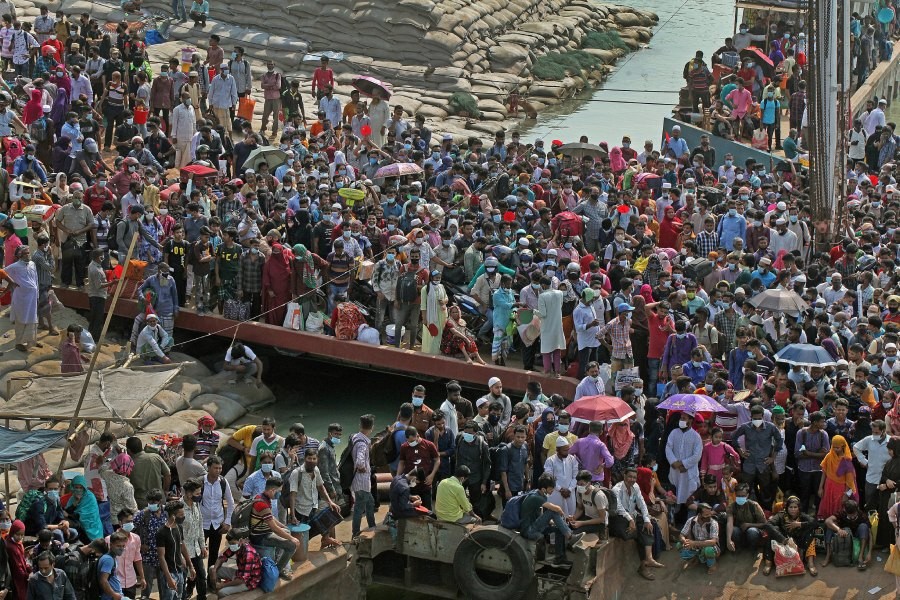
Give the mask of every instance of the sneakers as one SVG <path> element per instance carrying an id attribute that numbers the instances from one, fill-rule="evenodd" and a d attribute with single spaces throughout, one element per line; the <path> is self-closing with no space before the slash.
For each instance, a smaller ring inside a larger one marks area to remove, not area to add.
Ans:
<path id="1" fill-rule="evenodd" d="M 570 537 L 566 544 L 567 548 L 573 548 L 577 542 L 581 540 L 586 534 L 583 532 L 579 532 L 581 533 L 574 534 Z"/>

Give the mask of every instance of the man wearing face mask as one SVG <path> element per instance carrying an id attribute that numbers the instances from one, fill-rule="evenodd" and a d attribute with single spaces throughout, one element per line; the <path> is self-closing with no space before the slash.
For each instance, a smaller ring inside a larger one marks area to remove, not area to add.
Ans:
<path id="1" fill-rule="evenodd" d="M 120 575 L 122 568 L 119 564 L 127 561 L 125 554 L 127 546 L 133 536 L 128 532 L 120 530 L 108 537 L 109 552 L 103 555 L 98 562 L 97 569 L 101 594 L 99 600 L 123 600 L 125 589 L 125 581 Z M 132 582 L 131 590 L 132 596 L 135 591 L 136 583 Z M 132 528 L 134 524 L 129 522 Z"/>
<path id="2" fill-rule="evenodd" d="M 65 572 L 61 569 L 54 567 L 54 556 L 46 550 L 37 557 L 36 565 L 37 571 L 31 574 L 28 580 L 28 598 L 43 599 L 53 599 L 74 600 L 76 597 L 74 589 Z M 117 600 L 122 596 L 104 595 L 101 600 Z"/>
<path id="3" fill-rule="evenodd" d="M 762 540 L 762 533 L 766 525 L 766 518 L 762 508 L 759 503 L 749 498 L 750 492 L 750 486 L 746 483 L 742 483 L 737 486 L 735 494 L 735 501 L 728 505 L 726 510 L 727 518 L 727 547 L 729 551 L 736 552 L 739 547 L 746 547 L 755 553 Z"/>
<path id="4" fill-rule="evenodd" d="M 117 579 L 124 597 L 130 598 L 137 597 L 137 592 L 143 589 L 145 581 L 144 577 L 143 562 L 141 555 L 141 540 L 135 531 L 134 517 L 135 513 L 131 509 L 123 508 L 117 515 L 119 530 L 111 536 L 106 537 L 106 543 L 112 547 L 113 538 L 120 536 L 123 553 L 114 555 L 115 560 L 114 569 L 110 577 L 114 575 Z"/>
<path id="5" fill-rule="evenodd" d="M 233 125 L 230 112 L 238 102 L 238 90 L 235 78 L 230 76 L 228 66 L 220 65 L 218 75 L 211 80 L 208 92 L 208 102 L 218 123 L 223 126 L 226 133 L 231 134 Z"/>
<path id="6" fill-rule="evenodd" d="M 468 420 L 456 441 L 456 467 L 458 471 L 463 466 L 469 471 L 464 484 L 468 492 L 475 514 L 482 518 L 482 499 L 487 490 L 490 478 L 491 462 L 489 448 L 477 423 L 473 420 Z"/>
<path id="7" fill-rule="evenodd" d="M 772 501 L 772 487 L 773 467 L 776 455 L 783 446 L 783 438 L 777 427 L 773 424 L 764 420 L 764 406 L 756 404 L 750 410 L 751 421 L 740 426 L 736 429 L 732 437 L 732 444 L 736 445 L 741 437 L 745 440 L 739 452 L 742 458 L 742 480 L 749 485 L 752 495 L 759 500 L 760 504 L 767 505 Z"/>
<path id="8" fill-rule="evenodd" d="M 159 570 L 157 574 L 157 581 L 160 593 L 160 600 L 178 600 L 183 594 L 186 578 L 194 579 L 196 574 L 187 549 L 181 527 L 185 520 L 185 504 L 179 500 L 171 500 L 166 505 L 167 522 L 159 530 L 156 535 L 157 550 L 159 557 Z"/>
<path id="9" fill-rule="evenodd" d="M 235 531 L 229 531 L 227 535 L 228 546 L 216 560 L 209 573 L 210 586 L 219 598 L 249 591 L 257 588 L 261 580 L 261 560 L 257 551 L 249 541 L 239 533 Z M 236 567 L 225 566 L 226 562 L 233 558 L 236 558 Z"/>
<path id="10" fill-rule="evenodd" d="M 88 240 L 88 234 L 92 235 L 95 247 L 96 245 L 93 214 L 90 208 L 83 203 L 83 193 L 79 191 L 72 194 L 71 201 L 65 205 L 55 214 L 54 218 L 57 228 L 62 234 L 60 238 L 62 246 L 61 279 L 63 285 L 68 286 L 74 285 L 78 288 L 82 289 L 86 271 L 86 247 Z"/>
<path id="11" fill-rule="evenodd" d="M 312 448 L 306 448 L 303 458 L 304 462 L 302 469 L 298 468 L 293 470 L 289 478 L 290 494 L 287 502 L 288 524 L 307 523 L 318 512 L 321 500 L 333 511 L 339 513 L 341 508 L 332 501 L 325 487 L 324 481 L 318 466 L 318 451 Z M 329 535 L 323 536 L 322 543 L 323 547 L 333 546 L 340 543 L 333 537 L 335 531 L 330 531 Z"/>
<path id="12" fill-rule="evenodd" d="M 666 442 L 665 451 L 666 457 L 670 465 L 669 480 L 676 490 L 676 500 L 679 505 L 684 504 L 692 492 L 700 486 L 699 467 L 703 446 L 702 438 L 692 427 L 693 413 L 684 412 L 680 416 L 677 429 L 671 431 Z"/>
<path id="13" fill-rule="evenodd" d="M 884 420 L 876 420 L 871 423 L 872 434 L 857 442 L 853 447 L 853 452 L 860 464 L 866 470 L 865 481 L 865 489 L 866 509 L 877 509 L 878 499 L 881 488 L 882 471 L 890 457 L 887 450 L 888 440 L 886 433 L 886 425 Z"/>

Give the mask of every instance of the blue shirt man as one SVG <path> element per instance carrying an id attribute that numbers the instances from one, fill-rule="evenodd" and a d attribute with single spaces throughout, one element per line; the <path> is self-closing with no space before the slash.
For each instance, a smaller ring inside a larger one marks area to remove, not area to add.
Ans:
<path id="1" fill-rule="evenodd" d="M 48 179 L 46 172 L 40 162 L 34 158 L 35 147 L 30 144 L 26 146 L 24 154 L 15 159 L 14 164 L 14 170 L 13 175 L 17 177 L 26 171 L 31 170 L 38 176 L 42 183 L 46 184 Z"/>
<path id="2" fill-rule="evenodd" d="M 120 597 L 122 593 L 121 583 L 116 572 L 116 557 L 111 554 L 105 554 L 99 560 L 97 568 L 98 576 L 108 575 L 107 581 L 111 590 Z M 114 600 L 115 596 L 105 593 L 101 593 L 100 600 Z M 124 550 L 124 546 L 120 549 Z"/>
<path id="3" fill-rule="evenodd" d="M 742 215 L 737 214 L 736 207 L 728 205 L 728 211 L 719 221 L 717 229 L 720 241 L 729 252 L 734 250 L 734 240 L 738 237 L 743 240 L 745 236 L 747 227 L 746 220 Z"/>
<path id="4" fill-rule="evenodd" d="M 683 375 L 691 378 L 691 382 L 696 386 L 702 385 L 705 379 L 707 374 L 711 368 L 711 364 L 705 361 L 700 357 L 693 355 L 692 360 L 683 364 Z"/>

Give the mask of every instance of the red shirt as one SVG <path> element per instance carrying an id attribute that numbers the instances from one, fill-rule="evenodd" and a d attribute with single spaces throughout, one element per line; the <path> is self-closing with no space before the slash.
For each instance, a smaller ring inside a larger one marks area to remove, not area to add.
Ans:
<path id="1" fill-rule="evenodd" d="M 404 469 L 407 473 L 416 467 L 421 468 L 424 472 L 426 477 L 430 474 L 439 458 L 438 450 L 434 443 L 419 436 L 417 445 L 413 447 L 406 441 L 401 447 L 399 455 L 400 460 L 404 462 Z M 432 486 L 427 486 L 423 481 L 418 483 L 416 489 L 429 488 Z"/>
<path id="2" fill-rule="evenodd" d="M 312 94 L 315 95 L 317 89 L 323 90 L 326 85 L 334 87 L 334 74 L 332 69 L 328 68 L 323 69 L 322 67 L 317 67 L 313 73 L 311 85 Z"/>
<path id="3" fill-rule="evenodd" d="M 87 188 L 84 194 L 84 201 L 89 207 L 95 215 L 100 212 L 102 206 L 106 201 L 113 202 L 115 207 L 115 196 L 109 188 L 101 188 L 96 185 Z M 116 211 L 118 212 L 118 206 L 116 206 Z"/>
<path id="4" fill-rule="evenodd" d="M 661 317 L 653 311 L 648 311 L 647 313 L 649 332 L 649 337 L 648 358 L 661 359 L 664 352 L 664 348 L 667 340 L 670 333 L 661 329 L 666 325 L 674 329 L 674 324 L 671 318 L 667 315 Z"/>

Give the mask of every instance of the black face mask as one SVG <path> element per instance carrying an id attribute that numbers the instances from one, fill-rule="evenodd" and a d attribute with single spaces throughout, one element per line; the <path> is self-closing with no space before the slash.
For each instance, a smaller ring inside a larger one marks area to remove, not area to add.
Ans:
<path id="1" fill-rule="evenodd" d="M 491 425 L 495 425 L 499 423 L 500 418 L 499 415 L 489 415 L 488 420 L 488 421 Z"/>

